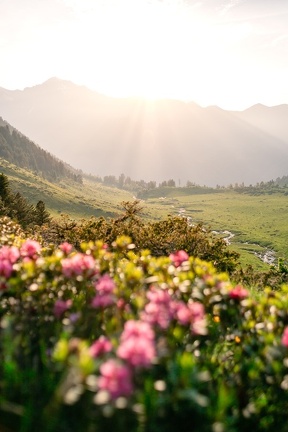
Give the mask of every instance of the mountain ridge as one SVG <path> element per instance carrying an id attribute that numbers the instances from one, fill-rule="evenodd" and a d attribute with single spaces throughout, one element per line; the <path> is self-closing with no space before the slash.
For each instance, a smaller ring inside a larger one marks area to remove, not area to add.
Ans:
<path id="1" fill-rule="evenodd" d="M 288 105 L 284 104 L 272 108 L 257 104 L 242 111 L 229 111 L 213 106 L 204 108 L 192 102 L 169 100 L 146 101 L 138 98 L 114 98 L 100 94 L 85 87 L 55 77 L 39 85 L 21 90 L 10 90 L 0 93 L 0 115 L 45 149 L 71 165 L 86 172 L 102 176 L 111 174 L 118 175 L 122 173 L 136 179 L 161 181 L 172 178 L 184 185 L 188 179 L 199 184 L 212 186 L 236 183 L 254 184 L 260 181 L 266 181 L 287 174 L 288 150 Z"/>

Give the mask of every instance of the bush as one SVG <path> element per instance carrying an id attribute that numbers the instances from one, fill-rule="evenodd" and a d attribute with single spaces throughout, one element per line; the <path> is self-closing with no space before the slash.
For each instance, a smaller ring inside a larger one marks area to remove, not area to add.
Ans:
<path id="1" fill-rule="evenodd" d="M 88 431 L 173 432 L 177 430 L 222 432 L 287 430 L 286 408 L 288 401 L 288 287 L 284 286 L 277 292 L 267 289 L 256 302 L 242 285 L 233 286 L 226 273 L 218 273 L 212 264 L 190 256 L 182 250 L 166 256 L 153 257 L 148 250 L 137 251 L 129 238 L 122 235 L 108 247 L 102 241 L 82 243 L 80 252 L 67 243 L 43 248 L 34 240 L 17 238 L 0 249 L 1 319 L 0 348 L 0 395 L 1 423 L 12 430 L 53 432 Z"/>

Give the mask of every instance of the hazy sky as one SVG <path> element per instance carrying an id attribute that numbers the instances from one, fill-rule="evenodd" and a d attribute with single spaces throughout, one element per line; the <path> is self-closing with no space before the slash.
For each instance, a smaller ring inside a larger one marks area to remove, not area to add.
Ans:
<path id="1" fill-rule="evenodd" d="M 167 97 L 194 101 L 202 106 L 215 105 L 229 109 L 243 109 L 256 103 L 275 105 L 288 102 L 288 0 L 42 0 L 0 0 L 0 87 L 11 89 L 21 89 L 41 83 L 53 76 L 70 80 L 109 95 L 116 96 L 138 95 L 148 97 Z"/>

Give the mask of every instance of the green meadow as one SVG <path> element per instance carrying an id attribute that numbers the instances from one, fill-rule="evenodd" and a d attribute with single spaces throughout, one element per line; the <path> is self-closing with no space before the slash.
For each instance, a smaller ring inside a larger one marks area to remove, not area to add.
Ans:
<path id="1" fill-rule="evenodd" d="M 232 190 L 227 190 L 219 192 L 208 190 L 206 194 L 196 190 L 195 194 L 189 194 L 189 189 L 181 188 L 167 188 L 157 197 L 146 198 L 144 202 L 147 207 L 153 209 L 154 217 L 161 217 L 178 214 L 190 218 L 190 222 L 195 224 L 201 222 L 224 237 L 229 237 L 224 231 L 230 231 L 234 236 L 229 240 L 232 248 L 241 254 L 241 261 L 244 265 L 251 264 L 264 269 L 268 267 L 254 253 L 263 255 L 270 251 L 275 252 L 275 257 L 287 257 L 288 251 L 288 225 L 287 221 L 288 207 L 288 197 L 279 193 L 268 195 L 262 194 L 257 196 L 238 193 Z"/>

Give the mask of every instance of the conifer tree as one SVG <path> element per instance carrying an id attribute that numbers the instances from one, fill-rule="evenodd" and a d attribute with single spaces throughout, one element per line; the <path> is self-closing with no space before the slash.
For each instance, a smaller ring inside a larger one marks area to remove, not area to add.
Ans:
<path id="1" fill-rule="evenodd" d="M 12 194 L 10 189 L 8 177 L 2 173 L 0 175 L 0 196 L 4 205 L 9 205 L 7 204 L 11 203 L 12 198 Z"/>
<path id="2" fill-rule="evenodd" d="M 45 203 L 41 200 L 37 202 L 35 210 L 35 223 L 40 226 L 51 221 L 51 218 L 49 212 L 46 210 Z"/>

